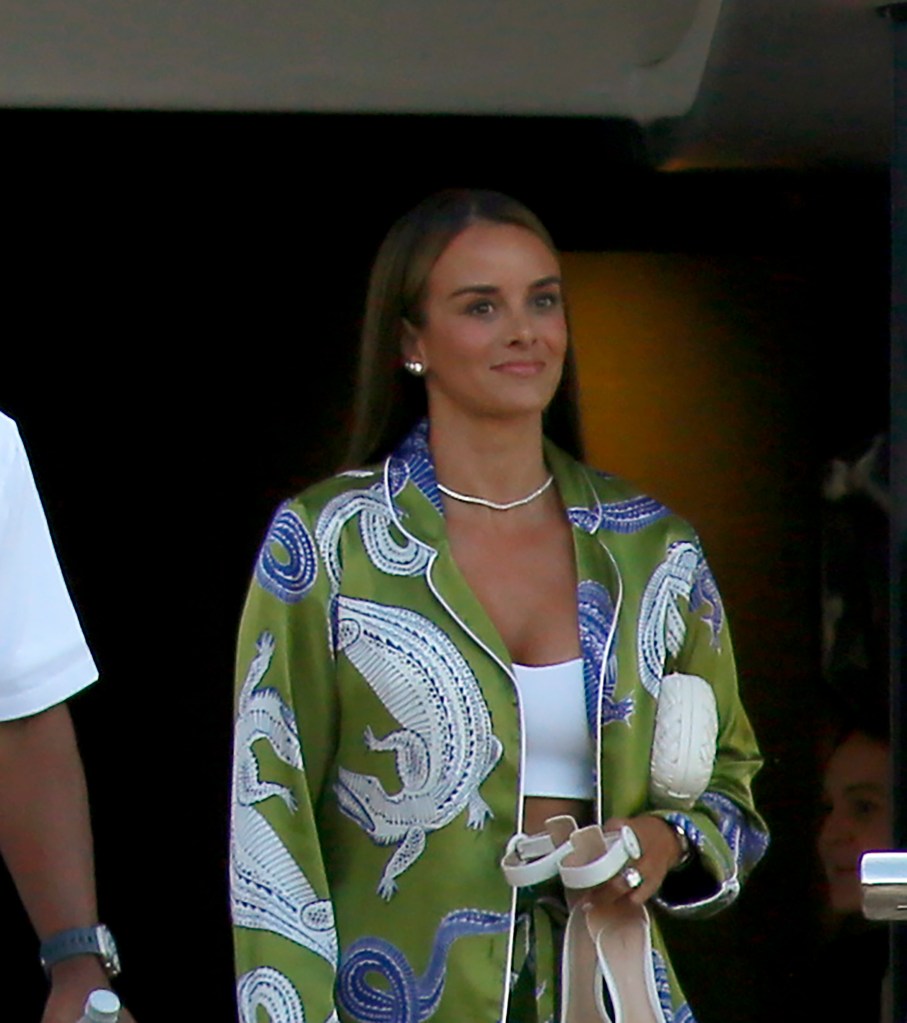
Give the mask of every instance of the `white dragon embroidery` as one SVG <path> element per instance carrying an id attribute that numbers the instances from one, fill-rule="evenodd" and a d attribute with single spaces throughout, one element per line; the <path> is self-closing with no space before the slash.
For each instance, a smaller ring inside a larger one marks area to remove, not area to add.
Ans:
<path id="1" fill-rule="evenodd" d="M 265 1011 L 272 1023 L 306 1023 L 306 1017 L 301 1000 L 292 982 L 281 972 L 271 966 L 261 966 L 243 974 L 237 981 L 237 1002 L 240 1023 L 255 1023 L 258 1019 L 257 1011 L 259 1007 Z M 333 1010 L 324 1023 L 338 1023 L 337 1013 Z"/>
<path id="2" fill-rule="evenodd" d="M 304 767 L 295 719 L 279 693 L 273 688 L 257 688 L 269 667 L 276 646 L 272 634 L 263 631 L 240 692 L 235 737 L 230 868 L 231 905 L 235 925 L 271 931 L 313 951 L 335 966 L 338 954 L 331 901 L 320 898 L 267 819 L 255 809 L 253 805 L 272 796 L 280 798 L 293 813 L 297 803 L 289 787 L 261 779 L 253 746 L 258 739 L 267 739 L 279 759 L 300 771 Z"/>
<path id="3" fill-rule="evenodd" d="M 340 546 L 341 533 L 350 519 L 359 516 L 359 529 L 363 544 L 372 563 L 381 571 L 387 574 L 401 576 L 414 576 L 425 572 L 430 560 L 431 549 L 409 537 L 398 542 L 392 531 L 394 522 L 386 506 L 382 482 L 378 482 L 368 489 L 358 489 L 343 493 L 332 499 L 322 511 L 316 524 L 315 537 L 330 584 L 332 597 L 339 591 L 342 572 L 342 564 Z"/>
<path id="4" fill-rule="evenodd" d="M 417 860 L 425 848 L 428 832 L 444 827 L 466 809 L 468 827 L 481 830 L 492 811 L 477 791 L 502 756 L 502 744 L 492 731 L 491 718 L 473 671 L 445 633 L 428 618 L 407 609 L 341 596 L 337 600 L 337 650 L 344 652 L 402 728 L 380 738 L 366 727 L 363 740 L 370 751 L 394 753 L 402 788 L 390 795 L 376 777 L 339 768 L 335 789 L 341 810 L 362 827 L 376 844 L 399 846 L 385 866 L 377 891 L 387 901 L 397 890 L 396 878 Z"/>
<path id="5" fill-rule="evenodd" d="M 237 1004 L 240 1023 L 256 1023 L 258 1018 L 257 1011 L 259 1007 L 264 1009 L 269 1019 L 274 1023 L 306 1023 L 306 1017 L 300 997 L 289 978 L 272 967 L 259 967 L 240 976 L 237 982 Z"/>
<path id="6" fill-rule="evenodd" d="M 665 559 L 652 573 L 641 599 L 638 630 L 638 667 L 642 684 L 654 698 L 658 699 L 667 654 L 677 656 L 684 642 L 687 626 L 678 601 L 683 600 L 692 612 L 699 612 L 711 631 L 713 645 L 717 645 L 717 637 L 723 618 L 722 604 L 700 545 L 690 541 L 677 541 L 669 545 Z"/>

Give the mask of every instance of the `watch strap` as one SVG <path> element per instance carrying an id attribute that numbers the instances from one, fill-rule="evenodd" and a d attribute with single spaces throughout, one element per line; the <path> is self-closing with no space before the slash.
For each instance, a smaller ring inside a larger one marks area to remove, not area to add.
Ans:
<path id="1" fill-rule="evenodd" d="M 116 944 L 109 929 L 103 923 L 88 927 L 74 928 L 59 931 L 42 941 L 40 947 L 40 959 L 45 972 L 49 975 L 51 968 L 63 960 L 82 955 L 97 955 L 100 959 L 108 977 L 114 977 L 120 973 L 120 963 Z"/>

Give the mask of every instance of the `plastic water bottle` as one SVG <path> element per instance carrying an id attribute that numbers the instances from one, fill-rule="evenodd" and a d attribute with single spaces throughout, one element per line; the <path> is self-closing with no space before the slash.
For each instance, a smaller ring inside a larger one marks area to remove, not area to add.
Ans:
<path id="1" fill-rule="evenodd" d="M 117 1023 L 121 1006 L 118 996 L 112 991 L 105 989 L 98 989 L 91 992 L 86 1002 L 84 1014 L 77 1023 Z"/>

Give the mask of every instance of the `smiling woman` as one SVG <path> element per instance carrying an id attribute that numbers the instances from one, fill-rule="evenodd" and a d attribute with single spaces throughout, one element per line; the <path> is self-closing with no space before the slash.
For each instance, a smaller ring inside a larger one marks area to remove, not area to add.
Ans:
<path id="1" fill-rule="evenodd" d="M 439 257 L 432 270 L 418 325 L 406 323 L 405 356 L 419 361 L 424 368 L 431 421 L 448 429 L 483 428 L 485 419 L 530 416 L 537 419 L 551 401 L 560 380 L 567 344 L 567 326 L 563 306 L 559 268 L 555 255 L 538 236 L 519 226 L 479 222 L 464 229 Z"/>
<path id="2" fill-rule="evenodd" d="M 865 852 L 890 849 L 892 842 L 892 806 L 890 772 L 890 746 L 884 719 L 866 718 L 865 709 L 857 724 L 852 723 L 841 732 L 826 765 L 823 786 L 823 818 L 816 843 L 824 872 L 830 917 L 827 937 L 810 972 L 808 986 L 811 992 L 809 1012 L 817 1018 L 845 1018 L 856 1023 L 873 1023 L 894 1018 L 890 1006 L 883 1012 L 882 1005 L 891 998 L 888 964 L 888 930 L 884 925 L 866 920 L 862 913 L 862 892 L 860 882 L 860 859 Z M 860 693 L 869 691 L 869 679 L 859 675 Z"/>
<path id="3" fill-rule="evenodd" d="M 892 844 L 892 812 L 889 775 L 890 750 L 888 742 L 861 729 L 848 732 L 829 758 L 824 781 L 824 818 L 819 835 L 818 845 L 827 881 L 830 906 L 836 913 L 860 913 L 862 906 L 862 896 L 859 877 L 859 861 L 864 852 L 889 849 Z"/>
<path id="4" fill-rule="evenodd" d="M 450 192 L 431 197 L 393 225 L 377 253 L 370 278 L 362 335 L 356 403 L 351 440 L 346 462 L 349 467 L 358 467 L 392 451 L 427 411 L 427 388 L 402 369 L 408 338 L 426 325 L 425 303 L 433 270 L 450 245 L 469 227 L 493 225 L 520 228 L 544 246 L 560 277 L 556 248 L 546 229 L 529 209 L 507 196 L 491 192 Z M 573 348 L 568 345 L 556 391 L 543 416 L 545 435 L 575 457 L 582 457 Z M 489 285 L 488 281 L 468 280 L 462 286 Z M 492 307 L 474 303 L 476 316 Z"/>
<path id="5" fill-rule="evenodd" d="M 396 223 L 379 251 L 368 290 L 351 467 L 280 508 L 260 551 L 239 637 L 231 869 L 241 1019 L 252 1023 L 261 1005 L 275 1023 L 311 1018 L 404 1023 L 427 1020 L 673 1023 L 693 1019 L 647 901 L 683 916 L 710 914 L 733 900 L 768 841 L 749 789 L 761 760 L 739 695 L 724 608 L 696 535 L 684 521 L 622 481 L 581 465 L 573 367 L 557 252 L 538 219 L 513 199 L 490 192 L 456 191 L 431 197 Z"/>

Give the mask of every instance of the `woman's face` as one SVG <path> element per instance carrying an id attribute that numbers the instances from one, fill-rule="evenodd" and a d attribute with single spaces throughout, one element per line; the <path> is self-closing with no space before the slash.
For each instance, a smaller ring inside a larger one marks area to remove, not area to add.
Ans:
<path id="1" fill-rule="evenodd" d="M 426 383 L 431 417 L 465 416 L 475 419 L 540 415 L 551 400 L 559 383 L 567 345 L 567 330 L 557 258 L 537 235 L 522 227 L 480 221 L 466 228 L 452 240 L 433 266 L 428 279 L 420 327 L 409 326 L 405 346 L 406 358 L 421 360 L 426 369 Z"/>
<path id="2" fill-rule="evenodd" d="M 853 733 L 834 752 L 829 761 L 824 780 L 824 799 L 826 815 L 819 833 L 818 846 L 826 875 L 831 906 L 835 911 L 845 913 L 859 912 L 861 908 L 861 893 L 859 877 L 859 859 L 865 851 L 889 849 L 891 845 L 891 809 L 889 791 L 888 747 L 861 733 Z"/>

